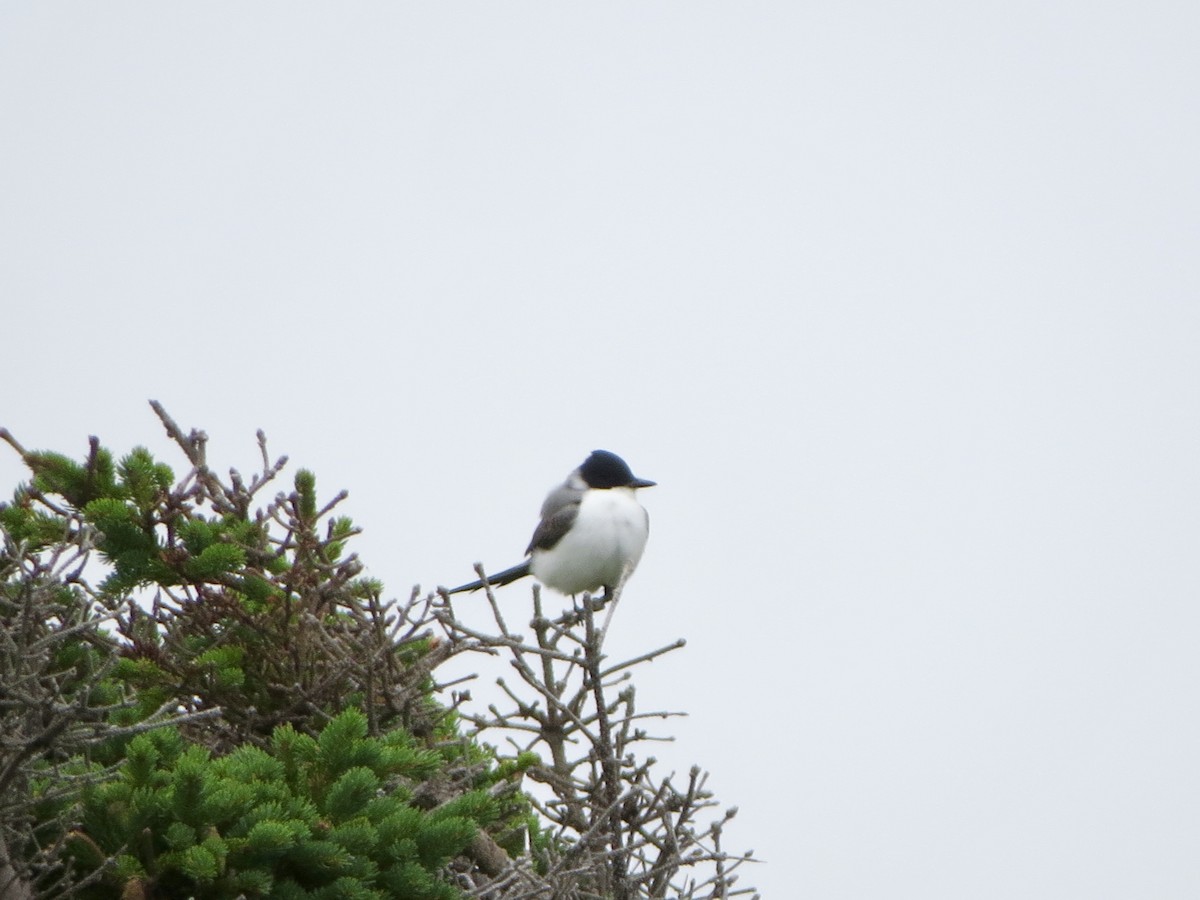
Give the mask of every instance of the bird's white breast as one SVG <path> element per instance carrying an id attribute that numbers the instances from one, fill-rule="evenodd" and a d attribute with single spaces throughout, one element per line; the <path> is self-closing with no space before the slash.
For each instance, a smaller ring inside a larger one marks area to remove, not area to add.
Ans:
<path id="1" fill-rule="evenodd" d="M 630 488 L 614 488 L 605 490 L 589 490 L 584 495 L 576 518 L 568 532 L 550 550 L 534 550 L 530 566 L 535 577 L 544 584 L 566 594 L 598 591 L 601 587 L 614 587 L 635 568 L 643 553 L 648 535 L 648 515 Z"/>

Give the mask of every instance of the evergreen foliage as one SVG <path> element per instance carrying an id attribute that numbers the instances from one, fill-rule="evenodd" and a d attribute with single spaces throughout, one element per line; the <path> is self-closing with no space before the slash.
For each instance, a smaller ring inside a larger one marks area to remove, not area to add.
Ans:
<path id="1" fill-rule="evenodd" d="M 0 896 L 52 896 L 70 889 L 84 897 L 454 897 L 447 867 L 489 825 L 506 834 L 525 826 L 529 805 L 507 787 L 513 771 L 495 765 L 491 753 L 458 735 L 455 716 L 435 702 L 430 671 L 446 651 L 430 639 L 429 622 L 380 600 L 382 586 L 360 576 L 361 565 L 345 545 L 358 532 L 348 518 L 331 514 L 341 496 L 322 505 L 313 473 L 299 471 L 292 490 L 256 507 L 256 497 L 281 472 L 286 460 L 268 463 L 261 435 L 264 467 L 248 485 L 236 472 L 225 484 L 207 468 L 203 434 L 185 435 L 155 406 L 193 466 L 182 480 L 143 447 L 117 459 L 94 438 L 82 463 L 58 453 L 25 451 L 5 432 L 33 475 L 0 510 L 4 547 L 0 560 L 0 734 Z"/>
<path id="2" fill-rule="evenodd" d="M 315 739 L 285 724 L 277 727 L 267 749 L 248 744 L 217 758 L 205 748 L 186 742 L 174 728 L 136 736 L 129 744 L 116 778 L 90 787 L 84 792 L 82 826 L 71 847 L 81 862 L 97 867 L 110 855 L 115 861 L 98 884 L 84 892 L 85 897 L 110 897 L 118 887 L 123 895 L 220 898 L 235 896 L 405 898 L 447 900 L 459 893 L 440 876 L 441 869 L 467 846 L 479 828 L 497 820 L 498 804 L 483 791 L 471 791 L 430 812 L 413 806 L 411 783 L 431 776 L 443 764 L 437 753 L 418 747 L 404 731 L 394 730 L 381 737 L 369 737 L 365 715 L 351 708 L 330 721 Z"/>

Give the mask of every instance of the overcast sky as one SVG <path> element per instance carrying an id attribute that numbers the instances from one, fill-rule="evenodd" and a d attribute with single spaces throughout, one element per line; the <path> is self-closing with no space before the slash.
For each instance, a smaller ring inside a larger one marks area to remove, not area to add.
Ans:
<path id="1" fill-rule="evenodd" d="M 469 580 L 474 560 L 498 569 L 520 559 L 544 492 L 597 447 L 615 450 L 659 486 L 643 494 L 653 522 L 649 547 L 615 620 L 610 650 L 631 655 L 683 636 L 689 645 L 642 673 L 640 707 L 688 710 L 674 744 L 654 748 L 664 767 L 704 766 L 721 801 L 741 807 L 726 840 L 769 861 L 746 875 L 770 898 L 1194 898 L 1200 886 L 1200 360 L 1200 5 L 1189 1 L 1004 3 L 4 3 L 0 13 L 0 420 L 28 446 L 84 454 L 89 433 L 122 452 L 137 444 L 168 450 L 146 399 L 159 398 L 184 426 L 207 429 L 217 462 L 253 468 L 257 427 L 330 493 L 347 487 L 363 559 L 394 595 Z M 17 461 L 0 447 L 0 489 L 24 477 Z M 515 611 L 529 603 L 520 583 L 502 594 Z"/>

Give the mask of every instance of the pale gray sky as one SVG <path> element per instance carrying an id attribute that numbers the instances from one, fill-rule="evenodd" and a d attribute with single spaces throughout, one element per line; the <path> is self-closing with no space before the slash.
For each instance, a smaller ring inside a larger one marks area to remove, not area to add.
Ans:
<path id="1" fill-rule="evenodd" d="M 748 876 L 774 898 L 1193 898 L 1200 883 L 1200 568 L 1200 112 L 1200 7 L 1193 2 L 1008 3 L 306 4 L 6 3 L 0 13 L 1 421 L 28 445 L 83 453 L 92 432 L 116 449 L 166 446 L 145 399 L 160 398 L 183 425 L 208 429 L 217 460 L 251 466 L 257 427 L 330 490 L 350 489 L 346 511 L 368 530 L 357 549 L 393 594 L 466 580 L 475 559 L 499 568 L 520 558 L 544 491 L 598 446 L 616 451 L 660 486 L 645 494 L 654 528 L 613 630 L 614 654 L 686 637 L 690 646 L 642 674 L 641 707 L 690 711 L 659 755 L 667 767 L 706 766 L 721 800 L 741 807 L 728 841 L 770 860 Z M 22 477 L 12 455 L 0 452 L 0 483 Z M 529 592 L 515 585 L 504 596 L 519 609 Z"/>

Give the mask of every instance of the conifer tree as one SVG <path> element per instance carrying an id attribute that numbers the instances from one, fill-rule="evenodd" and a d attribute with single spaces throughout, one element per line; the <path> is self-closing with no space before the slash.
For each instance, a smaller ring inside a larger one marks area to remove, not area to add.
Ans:
<path id="1" fill-rule="evenodd" d="M 301 897 L 700 897 L 733 896 L 736 869 L 750 854 L 727 854 L 720 845 L 726 814 L 702 825 L 699 817 L 714 804 L 697 769 L 682 788 L 651 776 L 652 760 L 637 761 L 633 746 L 645 738 L 627 681 L 629 668 L 677 645 L 616 665 L 605 660 L 598 610 L 611 616 L 618 596 L 584 602 L 559 617 L 544 616 L 536 591 L 531 643 L 509 628 L 489 593 L 498 631 L 486 635 L 462 625 L 444 593 L 389 601 L 346 546 L 358 530 L 340 510 L 345 494 L 322 500 L 313 473 L 298 471 L 287 490 L 269 492 L 282 478 L 287 458 L 271 459 L 260 432 L 261 468 L 247 479 L 235 470 L 222 479 L 208 465 L 206 435 L 182 430 L 158 403 L 151 404 L 188 466 L 181 477 L 142 447 L 117 457 L 92 437 L 84 459 L 27 450 L 3 428 L 0 433 L 32 473 L 0 513 L 0 897 L 172 898 Z M 483 663 L 507 652 L 522 681 L 509 714 L 473 712 L 466 692 L 447 692 L 433 678 L 437 667 L 454 654 L 476 652 Z M 533 738 L 500 752 L 482 739 L 515 730 Z M 521 789 L 538 780 L 551 786 L 552 801 Z"/>

